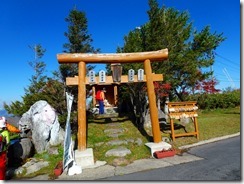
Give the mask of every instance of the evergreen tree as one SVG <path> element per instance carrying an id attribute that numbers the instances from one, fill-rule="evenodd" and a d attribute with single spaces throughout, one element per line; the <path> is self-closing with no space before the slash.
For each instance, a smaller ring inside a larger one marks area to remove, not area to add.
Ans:
<path id="1" fill-rule="evenodd" d="M 39 44 L 33 47 L 35 56 L 34 55 L 34 60 L 29 62 L 29 64 L 35 73 L 31 77 L 30 81 L 30 85 L 26 88 L 24 88 L 25 92 L 24 96 L 22 96 L 22 101 L 16 101 L 11 103 L 10 105 L 4 104 L 4 108 L 9 112 L 7 113 L 17 116 L 21 116 L 28 111 L 31 106 L 36 102 L 40 100 L 44 100 L 48 102 L 56 111 L 59 116 L 59 123 L 63 126 L 66 120 L 66 113 L 67 115 L 66 108 L 65 93 L 64 84 L 60 80 L 60 76 L 57 75 L 57 72 L 53 72 L 53 76 L 54 77 L 50 78 L 45 75 L 46 66 L 45 62 L 41 60 L 46 50 L 42 48 L 43 47 Z"/>
<path id="2" fill-rule="evenodd" d="M 30 82 L 30 86 L 29 84 L 28 88 L 24 88 L 25 92 L 25 95 L 21 97 L 23 101 L 16 101 L 11 103 L 10 105 L 4 104 L 4 108 L 8 111 L 9 114 L 14 114 L 12 115 L 20 116 L 24 113 L 29 110 L 30 106 L 34 104 L 37 101 L 43 99 L 42 93 L 43 89 L 46 84 L 47 80 L 47 76 L 45 75 L 44 74 L 46 66 L 45 62 L 41 61 L 41 59 L 46 51 L 40 44 L 30 48 L 34 50 L 34 60 L 29 62 L 30 67 L 33 69 L 34 73 L 31 77 Z"/>
<path id="3" fill-rule="evenodd" d="M 149 6 L 150 8 L 148 12 L 149 18 L 149 22 L 139 28 L 132 31 L 124 38 L 125 42 L 124 47 L 117 49 L 121 52 L 127 52 L 148 51 L 159 50 L 167 47 L 169 51 L 169 57 L 167 61 L 159 62 L 152 62 L 152 70 L 156 73 L 162 73 L 164 76 L 164 81 L 171 85 L 171 96 L 174 96 L 183 101 L 185 92 L 192 93 L 194 88 L 199 81 L 203 81 L 209 79 L 213 73 L 205 69 L 213 65 L 215 57 L 214 51 L 225 38 L 223 37 L 223 33 L 219 34 L 210 32 L 210 26 L 206 26 L 199 32 L 193 29 L 193 24 L 189 21 L 190 17 L 188 12 L 180 12 L 172 8 L 167 8 L 164 6 L 160 9 L 156 0 L 149 0 Z M 125 65 L 123 69 L 129 69 L 125 66 L 131 67 L 131 65 Z"/>
<path id="4" fill-rule="evenodd" d="M 88 34 L 88 21 L 87 21 L 85 12 L 80 11 L 76 9 L 72 9 L 74 10 L 71 10 L 68 16 L 65 20 L 68 24 L 68 31 L 64 33 L 65 37 L 67 37 L 68 41 L 68 42 L 63 45 L 65 54 L 66 53 L 95 53 L 99 52 L 99 49 L 94 49 L 91 44 L 93 40 L 92 39 L 90 34 Z M 68 92 L 74 95 L 74 99 L 72 107 L 72 117 L 71 117 L 73 121 L 77 122 L 76 116 L 73 114 L 75 114 L 77 110 L 78 94 L 78 90 L 77 86 L 66 86 L 65 81 L 66 81 L 66 77 L 73 77 L 78 75 L 78 64 L 60 64 L 59 66 L 59 70 L 60 71 L 56 72 L 56 76 L 59 76 L 62 81 L 63 84 L 65 89 L 65 92 Z M 86 69 L 87 74 L 90 70 L 94 69 L 94 66 L 88 65 L 87 64 Z"/>
<path id="5" fill-rule="evenodd" d="M 65 50 L 64 51 L 64 52 L 69 53 L 88 53 L 92 52 L 94 53 L 99 52 L 99 49 L 94 49 L 91 45 L 92 41 L 93 41 L 90 34 L 88 34 L 88 23 L 86 17 L 85 12 L 82 12 L 75 9 L 71 10 L 68 16 L 65 20 L 68 24 L 68 32 L 63 33 L 67 38 L 69 43 L 65 43 L 63 46 Z M 76 75 L 78 75 L 78 68 L 77 64 L 61 64 L 59 70 L 63 81 L 65 81 L 66 77 L 72 77 Z M 94 68 L 90 65 L 87 66 L 87 71 L 88 71 Z"/>
<path id="6" fill-rule="evenodd" d="M 162 62 L 152 62 L 152 71 L 156 73 L 160 73 L 164 75 L 164 83 L 168 84 L 171 88 L 169 95 L 172 101 L 173 96 L 177 100 L 184 101 L 186 93 L 193 93 L 197 84 L 201 81 L 209 79 L 213 73 L 205 69 L 213 65 L 215 57 L 214 50 L 225 40 L 223 34 L 211 33 L 210 26 L 206 26 L 199 32 L 193 29 L 193 23 L 191 22 L 189 13 L 185 11 L 181 12 L 173 8 L 167 8 L 164 6 L 160 8 L 156 0 L 149 0 L 149 9 L 148 11 L 149 21 L 143 25 L 129 32 L 124 38 L 124 46 L 117 49 L 118 52 L 130 52 L 153 51 L 168 48 L 169 52 L 169 56 L 167 60 Z M 130 85 L 129 89 L 132 89 L 129 94 L 134 101 L 134 109 L 138 106 L 135 102 L 143 102 L 143 99 L 134 99 L 147 95 L 136 96 L 132 97 L 132 94 L 147 92 L 142 84 L 133 84 L 133 90 Z M 127 64 L 123 65 L 123 72 L 127 73 L 129 69 L 139 70 L 137 69 L 143 68 L 143 64 Z M 162 95 L 156 94 L 157 98 Z M 143 116 L 139 110 L 138 113 L 142 116 Z M 138 86 L 142 86 L 139 89 Z"/>

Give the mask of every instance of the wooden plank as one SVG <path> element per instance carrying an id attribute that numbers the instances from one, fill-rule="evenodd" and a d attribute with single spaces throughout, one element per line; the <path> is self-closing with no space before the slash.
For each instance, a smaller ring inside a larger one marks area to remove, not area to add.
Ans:
<path id="1" fill-rule="evenodd" d="M 113 81 L 112 76 L 106 76 L 106 82 L 104 83 L 98 83 L 99 79 L 99 77 L 95 77 L 95 81 L 97 82 L 94 83 L 89 83 L 89 77 L 86 77 L 86 85 L 91 84 L 106 85 L 113 84 Z M 74 85 L 78 85 L 78 76 L 74 76 L 76 77 L 67 77 L 66 80 L 66 85 L 70 86 Z M 163 75 L 161 74 L 152 74 L 153 81 L 163 81 Z M 119 83 L 128 83 L 128 76 L 126 75 L 122 75 L 121 78 L 121 82 Z M 138 79 L 137 75 L 135 75 L 134 82 L 146 82 L 146 75 L 144 75 L 144 80 L 142 81 L 138 81 Z M 131 82 L 129 83 L 134 83 L 132 82 Z"/>
<path id="2" fill-rule="evenodd" d="M 198 134 L 197 132 L 191 132 L 187 133 L 175 134 L 174 138 L 175 137 L 180 137 L 185 136 L 189 136 L 193 135 L 194 136 Z"/>
<path id="3" fill-rule="evenodd" d="M 78 85 L 78 76 L 74 76 L 76 77 L 66 77 L 66 85 L 70 86 L 74 85 Z"/>
<path id="4" fill-rule="evenodd" d="M 188 118 L 198 117 L 198 114 L 194 112 L 187 112 L 183 113 L 173 113 L 169 114 L 169 116 L 171 119 L 175 119 Z"/>
<path id="5" fill-rule="evenodd" d="M 143 52 L 123 53 L 105 53 L 101 54 L 89 53 L 67 53 L 57 54 L 57 58 L 59 63 L 78 63 L 82 61 L 82 62 L 89 63 L 127 63 L 144 62 L 147 58 L 151 61 L 155 61 L 159 62 L 168 59 L 168 49 L 166 48 L 167 49 L 163 49 L 156 51 Z"/>
<path id="6" fill-rule="evenodd" d="M 177 106 L 185 106 L 192 105 L 196 105 L 197 101 L 186 101 L 184 102 L 168 102 L 168 106 L 170 107 Z"/>

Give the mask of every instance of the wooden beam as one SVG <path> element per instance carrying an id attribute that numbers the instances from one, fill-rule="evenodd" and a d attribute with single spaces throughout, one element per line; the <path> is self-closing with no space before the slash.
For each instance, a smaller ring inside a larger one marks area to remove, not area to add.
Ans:
<path id="1" fill-rule="evenodd" d="M 106 82 L 104 83 L 98 83 L 99 79 L 99 77 L 96 77 L 95 80 L 97 82 L 93 83 L 89 83 L 89 77 L 86 77 L 86 85 L 91 84 L 100 84 L 102 85 L 107 84 L 105 85 L 110 84 L 114 83 L 113 82 L 112 76 L 106 76 Z M 74 85 L 78 85 L 78 76 L 74 76 L 76 77 L 67 77 L 66 80 L 66 85 L 70 86 Z M 152 80 L 155 81 L 163 81 L 163 74 L 152 74 Z M 128 82 L 128 76 L 126 75 L 122 75 L 121 78 L 121 82 L 119 83 L 134 83 L 132 82 Z M 142 81 L 138 81 L 138 78 L 136 74 L 134 77 L 134 80 L 135 78 L 134 82 L 145 82 L 147 81 L 146 76 L 145 74 L 144 76 L 144 80 Z"/>
<path id="2" fill-rule="evenodd" d="M 87 63 L 127 63 L 140 62 L 144 62 L 147 58 L 151 61 L 155 61 L 159 62 L 168 59 L 168 48 L 156 51 L 143 52 L 125 53 L 119 53 L 113 54 L 115 53 L 94 54 L 90 53 L 73 53 L 57 54 L 57 58 L 59 63 L 78 63 L 81 61 Z"/>

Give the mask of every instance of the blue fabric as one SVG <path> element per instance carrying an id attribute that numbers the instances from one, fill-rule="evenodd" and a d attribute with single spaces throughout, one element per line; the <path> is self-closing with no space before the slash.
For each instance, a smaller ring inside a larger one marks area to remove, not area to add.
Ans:
<path id="1" fill-rule="evenodd" d="M 104 101 L 102 100 L 97 101 L 99 102 L 99 114 L 104 114 Z"/>

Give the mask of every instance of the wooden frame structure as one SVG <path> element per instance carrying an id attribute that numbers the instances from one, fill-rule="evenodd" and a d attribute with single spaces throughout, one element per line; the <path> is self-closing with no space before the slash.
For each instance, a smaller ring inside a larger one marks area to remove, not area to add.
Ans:
<path id="1" fill-rule="evenodd" d="M 198 116 L 197 111 L 198 107 L 196 105 L 197 102 L 195 101 L 189 101 L 185 102 L 168 102 L 168 107 L 170 122 L 172 139 L 174 142 L 176 137 L 186 136 L 190 136 L 192 135 L 197 137 L 198 140 L 199 138 L 199 134 L 197 116 Z M 180 119 L 182 118 L 191 118 L 193 119 L 194 127 L 195 131 L 186 133 L 176 134 L 174 128 L 174 119 Z"/>
<path id="2" fill-rule="evenodd" d="M 151 62 L 155 61 L 160 62 L 168 58 L 168 49 L 162 49 L 162 50 L 146 52 L 127 53 L 123 53 L 113 54 L 114 53 L 106 54 L 89 54 L 77 53 L 61 54 L 57 54 L 57 58 L 59 63 L 78 63 L 78 77 L 68 80 L 74 80 L 75 85 L 78 85 L 78 150 L 82 151 L 86 149 L 86 132 L 87 128 L 86 115 L 86 108 L 85 110 L 86 102 L 86 85 L 87 81 L 86 74 L 86 64 L 89 63 L 134 63 L 139 62 L 144 63 L 144 69 L 146 74 L 146 78 L 147 90 L 149 101 L 150 114 L 152 125 L 152 130 L 154 142 L 157 143 L 161 141 L 161 136 L 158 117 L 158 112 L 156 104 L 156 99 L 155 95 L 153 82 L 155 78 L 155 74 L 152 73 Z"/>
<path id="3" fill-rule="evenodd" d="M 89 77 L 86 77 L 86 85 L 92 85 L 93 97 L 93 104 L 94 108 L 96 104 L 95 93 L 96 95 L 95 85 L 107 85 L 116 84 L 112 87 L 114 87 L 114 105 L 117 105 L 118 99 L 117 100 L 118 90 L 118 83 L 114 83 L 113 80 L 112 76 L 106 76 L 106 82 L 101 84 L 97 81 L 99 81 L 99 77 L 95 77 L 95 82 L 91 84 L 89 82 Z M 71 86 L 78 85 L 78 76 L 74 76 L 76 77 L 67 77 L 66 80 L 66 85 Z M 163 74 L 156 74 L 152 73 L 153 82 L 154 81 L 163 81 Z M 119 84 L 128 83 L 128 76 L 126 75 L 122 75 L 121 78 L 121 82 L 119 82 Z M 140 82 L 146 82 L 146 75 L 144 75 L 143 79 L 145 80 L 139 82 L 137 74 L 136 76 L 135 74 L 133 83 Z M 107 95 L 106 96 L 107 98 Z"/>

